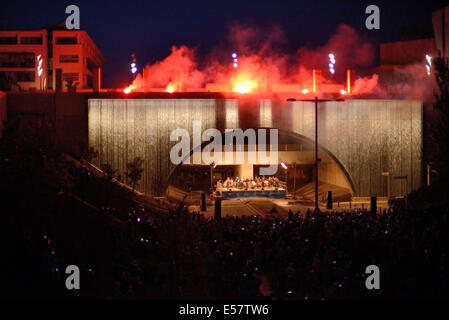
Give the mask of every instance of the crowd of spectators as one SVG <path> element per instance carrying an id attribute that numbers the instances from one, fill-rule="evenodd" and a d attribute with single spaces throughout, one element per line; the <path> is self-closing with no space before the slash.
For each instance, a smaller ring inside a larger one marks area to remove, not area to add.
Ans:
<path id="1" fill-rule="evenodd" d="M 143 241 L 137 249 L 140 258 L 155 256 L 164 259 L 152 267 L 142 270 L 143 283 L 152 283 L 150 297 L 200 298 L 330 299 L 349 298 L 425 298 L 446 296 L 449 288 L 448 231 L 447 212 L 387 211 L 382 215 L 357 210 L 344 213 L 296 213 L 286 218 L 250 216 L 225 218 L 218 221 L 206 218 L 200 214 L 177 213 L 169 217 L 161 216 L 150 220 L 154 234 L 164 235 L 149 242 Z M 381 290 L 368 291 L 365 286 L 365 268 L 370 265 L 378 265 L 381 271 Z"/>
<path id="2" fill-rule="evenodd" d="M 6 239 L 1 241 L 2 263 L 2 296 L 9 298 L 50 298 L 171 299 L 299 299 L 422 298 L 449 297 L 449 233 L 448 206 L 432 205 L 417 209 L 392 209 L 379 214 L 372 214 L 366 211 L 354 210 L 342 213 L 292 212 L 285 218 L 275 215 L 259 216 L 224 217 L 219 220 L 188 212 L 183 208 L 160 210 L 151 206 L 107 178 L 96 175 L 87 168 L 34 149 L 19 149 L 19 144 L 13 142 L 9 148 L 2 145 L 0 192 L 3 196 L 1 233 Z M 78 265 L 81 271 L 81 290 L 68 291 L 65 287 L 65 268 L 69 265 Z M 366 268 L 370 265 L 378 265 L 381 273 L 381 289 L 369 291 L 365 288 Z"/>

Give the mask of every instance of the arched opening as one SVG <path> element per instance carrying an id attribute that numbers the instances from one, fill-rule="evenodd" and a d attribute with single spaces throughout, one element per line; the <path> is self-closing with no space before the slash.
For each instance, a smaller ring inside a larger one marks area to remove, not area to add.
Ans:
<path id="1" fill-rule="evenodd" d="M 237 162 L 221 162 L 211 165 L 207 163 L 193 164 L 193 155 L 196 150 L 192 150 L 182 163 L 175 167 L 169 176 L 166 188 L 166 196 L 175 200 L 197 203 L 202 192 L 206 193 L 228 191 L 224 182 L 230 180 L 246 180 L 250 181 L 257 180 L 260 175 L 260 169 L 268 166 L 267 164 L 259 161 L 250 163 L 248 159 L 248 150 L 250 150 L 247 139 L 245 139 L 244 154 L 245 163 Z M 315 193 L 315 146 L 314 141 L 304 136 L 290 131 L 278 130 L 278 169 L 272 177 L 279 181 L 279 185 L 273 186 L 272 191 L 286 191 L 284 197 L 307 201 L 313 201 Z M 319 200 L 323 202 L 327 199 L 328 191 L 332 191 L 334 201 L 349 201 L 354 195 L 354 185 L 349 174 L 343 165 L 334 155 L 320 145 L 318 155 L 321 160 L 318 165 L 319 175 Z M 282 197 L 282 193 L 261 193 L 241 192 L 232 196 L 226 195 L 225 200 L 243 197 Z M 234 186 L 244 191 L 252 191 L 257 190 L 257 185 L 251 189 L 249 181 L 247 185 Z M 209 143 L 205 141 L 197 151 L 203 150 Z M 223 133 L 222 149 L 225 153 L 225 134 Z M 232 158 L 237 159 L 235 153 Z M 236 150 L 234 146 L 234 154 Z"/>

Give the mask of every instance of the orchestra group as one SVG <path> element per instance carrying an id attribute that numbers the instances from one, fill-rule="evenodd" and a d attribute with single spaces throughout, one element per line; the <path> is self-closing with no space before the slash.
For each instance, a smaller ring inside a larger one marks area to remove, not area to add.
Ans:
<path id="1" fill-rule="evenodd" d="M 278 178 L 274 177 L 255 177 L 254 179 L 236 178 L 228 178 L 224 181 L 220 180 L 217 183 L 217 190 L 229 189 L 250 190 L 266 190 L 282 188 L 284 183 L 279 180 Z"/>

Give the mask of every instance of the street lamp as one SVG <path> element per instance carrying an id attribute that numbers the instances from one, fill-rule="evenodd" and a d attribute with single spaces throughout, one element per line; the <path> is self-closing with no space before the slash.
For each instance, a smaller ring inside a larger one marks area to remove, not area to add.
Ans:
<path id="1" fill-rule="evenodd" d="M 237 53 L 232 53 L 231 58 L 232 56 L 233 62 L 233 68 L 235 68 L 235 70 L 238 66 L 238 58 Z"/>
<path id="2" fill-rule="evenodd" d="M 137 70 L 136 59 L 135 60 L 135 55 L 134 53 L 130 56 L 132 56 L 131 68 L 131 72 L 133 76 L 133 79 L 135 79 Z"/>
<path id="3" fill-rule="evenodd" d="M 319 211 L 318 194 L 318 188 L 319 184 L 318 179 L 318 163 L 322 160 L 318 158 L 318 103 L 321 102 L 342 101 L 344 101 L 344 99 L 318 99 L 318 97 L 314 97 L 316 98 L 312 100 L 297 100 L 293 98 L 287 99 L 288 102 L 302 101 L 309 102 L 315 102 L 315 165 L 315 209 Z"/>
<path id="4" fill-rule="evenodd" d="M 294 173 L 294 179 L 293 184 L 294 182 L 293 190 L 294 196 L 294 200 L 296 200 L 296 162 L 293 163 Z"/>
<path id="5" fill-rule="evenodd" d="M 288 192 L 288 167 L 286 163 L 285 162 L 281 162 L 281 166 L 285 171 L 285 178 L 286 188 L 286 192 Z"/>
<path id="6" fill-rule="evenodd" d="M 335 74 L 335 69 L 336 59 L 334 54 L 333 53 L 329 53 L 329 70 L 331 74 Z"/>
<path id="7" fill-rule="evenodd" d="M 211 188 L 211 192 L 212 194 L 214 189 L 213 178 L 213 169 L 215 169 L 217 165 L 215 162 L 212 162 L 210 165 L 210 182 Z"/>
<path id="8" fill-rule="evenodd" d="M 391 194 L 391 176 L 390 172 L 382 172 L 382 176 L 387 178 L 387 199 L 390 200 Z"/>

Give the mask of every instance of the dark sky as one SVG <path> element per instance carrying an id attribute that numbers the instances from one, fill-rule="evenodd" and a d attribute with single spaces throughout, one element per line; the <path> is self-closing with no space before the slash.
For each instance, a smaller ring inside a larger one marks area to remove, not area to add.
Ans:
<path id="1" fill-rule="evenodd" d="M 363 35 L 372 39 L 373 43 L 397 41 L 405 37 L 413 38 L 431 36 L 431 15 L 433 11 L 449 4 L 449 0 L 439 1 L 372 0 L 368 1 L 332 0 L 290 1 L 275 0 L 203 1 L 190 0 L 102 1 L 50 1 L 2 0 L 0 4 L 0 29 L 37 28 L 64 22 L 66 18 L 65 7 L 71 4 L 79 5 L 81 13 L 81 29 L 86 30 L 100 49 L 106 58 L 104 87 L 124 87 L 128 82 L 130 53 L 135 51 L 139 64 L 151 63 L 168 55 L 172 45 L 186 45 L 196 47 L 200 56 L 205 55 L 213 48 L 223 44 L 223 39 L 227 38 L 229 25 L 236 22 L 247 23 L 264 28 L 277 23 L 283 28 L 289 44 L 283 50 L 294 50 L 305 45 L 313 47 L 324 44 L 341 23 L 349 24 Z M 364 26 L 366 17 L 365 8 L 371 4 L 379 5 L 381 13 L 381 31 L 368 31 Z"/>

